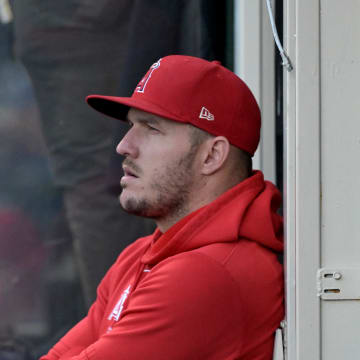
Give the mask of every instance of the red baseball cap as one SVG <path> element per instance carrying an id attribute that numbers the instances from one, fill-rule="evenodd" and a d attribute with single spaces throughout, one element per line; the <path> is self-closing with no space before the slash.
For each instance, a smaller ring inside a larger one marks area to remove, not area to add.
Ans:
<path id="1" fill-rule="evenodd" d="M 188 123 L 216 136 L 225 136 L 231 144 L 253 155 L 259 143 L 261 122 L 260 110 L 254 96 L 245 83 L 232 72 L 224 67 L 217 61 L 210 62 L 200 58 L 178 55 L 172 55 L 160 59 L 154 63 L 136 87 L 131 97 L 120 97 L 96 95 L 90 95 L 85 99 L 89 105 L 98 111 L 116 119 L 125 120 L 130 107 L 136 108 L 155 115 L 183 123 Z"/>

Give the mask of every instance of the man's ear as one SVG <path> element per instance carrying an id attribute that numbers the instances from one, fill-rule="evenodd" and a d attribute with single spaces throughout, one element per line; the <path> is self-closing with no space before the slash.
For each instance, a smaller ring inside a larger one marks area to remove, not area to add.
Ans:
<path id="1" fill-rule="evenodd" d="M 218 136 L 207 140 L 204 145 L 202 157 L 201 170 L 202 175 L 210 175 L 218 171 L 222 167 L 229 155 L 230 147 L 229 141 L 225 137 L 221 136 Z"/>

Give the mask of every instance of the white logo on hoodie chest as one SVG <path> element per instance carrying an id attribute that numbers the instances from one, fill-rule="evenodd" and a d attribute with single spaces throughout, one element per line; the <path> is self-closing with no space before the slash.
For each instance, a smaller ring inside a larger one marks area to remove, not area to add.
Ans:
<path id="1" fill-rule="evenodd" d="M 130 292 L 131 285 L 129 285 L 127 289 L 123 292 L 119 300 L 113 309 L 108 318 L 108 320 L 112 320 L 118 321 L 121 314 L 123 310 L 124 306 L 124 304 Z"/>

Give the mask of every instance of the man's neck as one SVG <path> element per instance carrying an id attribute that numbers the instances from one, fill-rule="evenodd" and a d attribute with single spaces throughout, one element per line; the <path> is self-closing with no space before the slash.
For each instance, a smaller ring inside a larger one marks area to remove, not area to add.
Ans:
<path id="1" fill-rule="evenodd" d="M 204 180 L 204 181 L 198 183 L 196 190 L 192 191 L 188 198 L 187 204 L 178 209 L 165 217 L 156 219 L 154 219 L 157 226 L 162 233 L 166 232 L 169 228 L 186 216 L 204 206 L 209 204 L 231 188 L 235 186 L 246 178 L 233 177 L 229 177 L 220 179 L 213 179 L 209 181 Z"/>
<path id="2" fill-rule="evenodd" d="M 183 207 L 163 218 L 155 219 L 155 222 L 160 231 L 164 233 L 179 221 L 193 212 L 210 203 L 223 193 L 223 192 L 220 193 L 214 192 L 209 196 L 205 196 L 200 192 L 192 197 L 192 201 L 189 202 L 186 207 Z"/>
<path id="3" fill-rule="evenodd" d="M 189 209 L 185 210 L 186 209 L 180 209 L 182 210 L 177 210 L 177 211 L 164 217 L 158 219 L 154 219 L 157 226 L 162 233 L 164 233 L 169 229 L 175 224 L 182 219 L 192 212 L 193 210 Z"/>

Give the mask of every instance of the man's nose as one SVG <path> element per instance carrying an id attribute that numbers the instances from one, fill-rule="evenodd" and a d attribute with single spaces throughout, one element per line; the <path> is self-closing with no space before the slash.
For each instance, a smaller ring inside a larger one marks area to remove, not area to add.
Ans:
<path id="1" fill-rule="evenodd" d="M 116 148 L 116 152 L 121 155 L 125 156 L 129 156 L 135 159 L 138 155 L 138 149 L 135 143 L 133 134 L 132 133 L 131 128 L 118 144 Z"/>

